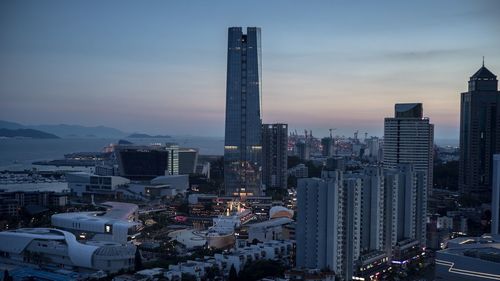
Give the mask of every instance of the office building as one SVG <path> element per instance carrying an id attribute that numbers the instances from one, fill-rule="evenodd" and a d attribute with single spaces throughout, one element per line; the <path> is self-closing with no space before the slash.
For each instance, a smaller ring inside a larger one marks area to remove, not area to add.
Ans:
<path id="1" fill-rule="evenodd" d="M 261 194 L 261 156 L 262 152 L 261 139 L 261 74 L 261 29 L 254 27 L 248 27 L 245 35 L 240 27 L 231 27 L 228 31 L 228 45 L 226 99 L 225 136 L 224 157 L 224 174 L 226 195 L 233 196 L 255 196 Z"/>
<path id="2" fill-rule="evenodd" d="M 461 94 L 460 131 L 460 151 L 459 174 L 459 190 L 464 194 L 481 198 L 487 203 L 491 194 L 493 154 L 500 153 L 500 91 L 498 91 L 498 81 L 495 75 L 485 67 L 483 62 L 483 65 L 470 79 L 468 83 L 468 91 Z"/>
<path id="3" fill-rule="evenodd" d="M 164 146 L 147 146 L 125 145 L 119 145 L 115 147 L 115 152 L 118 164 L 119 175 L 132 180 L 150 180 L 158 176 L 169 174 L 168 164 L 170 159 L 169 157 L 169 153 Z"/>
<path id="4" fill-rule="evenodd" d="M 71 233 L 57 229 L 47 228 L 22 228 L 20 229 L 0 232 L 0 262 L 5 264 L 24 265 L 28 267 L 53 268 L 75 271 L 96 271 L 101 270 L 107 273 L 115 273 L 121 270 L 125 271 L 134 269 L 134 260 L 136 248 L 133 244 L 121 244 L 108 241 L 104 242 L 100 241 L 88 241 L 84 243 L 77 241 L 75 236 Z M 48 273 L 45 278 L 39 280 L 51 280 Z"/>
<path id="5" fill-rule="evenodd" d="M 168 153 L 167 173 L 165 174 L 172 175 L 178 175 L 179 173 L 179 147 L 177 144 L 173 143 L 167 143 L 165 147 L 165 149 Z"/>
<path id="6" fill-rule="evenodd" d="M 262 181 L 266 188 L 274 188 L 286 189 L 287 185 L 287 158 L 288 136 L 288 124 L 262 124 Z"/>
<path id="7" fill-rule="evenodd" d="M 101 197 L 109 197 L 111 198 L 116 197 L 117 191 L 119 188 L 123 188 L 127 186 L 131 181 L 123 177 L 115 176 L 102 176 L 88 173 L 84 172 L 74 172 L 72 173 L 67 173 L 66 178 L 68 183 L 68 187 L 73 194 L 79 197 L 86 197 L 95 196 L 96 198 Z"/>
<path id="8" fill-rule="evenodd" d="M 492 205 L 491 212 L 492 214 L 491 233 L 495 235 L 500 235 L 500 154 L 495 154 L 493 157 L 493 164 L 492 197 Z"/>
<path id="9" fill-rule="evenodd" d="M 198 149 L 190 148 L 179 148 L 178 153 L 179 165 L 178 169 L 178 173 L 182 175 L 187 174 L 191 174 L 196 173 L 196 168 L 198 165 L 198 153 L 199 155 Z"/>

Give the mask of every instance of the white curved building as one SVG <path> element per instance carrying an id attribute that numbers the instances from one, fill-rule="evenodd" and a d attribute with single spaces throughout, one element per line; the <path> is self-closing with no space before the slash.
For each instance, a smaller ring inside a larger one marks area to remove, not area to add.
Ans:
<path id="1" fill-rule="evenodd" d="M 84 244 L 77 241 L 75 236 L 70 232 L 49 228 L 23 228 L 21 229 L 0 232 L 0 259 L 1 263 L 18 264 L 16 265 L 28 264 L 44 266 L 54 266 L 61 268 L 72 270 L 102 270 L 108 273 L 113 273 L 122 269 L 126 270 L 134 268 L 134 262 L 136 247 L 131 244 L 127 244 L 123 245 L 115 242 L 93 241 Z"/>
<path id="2" fill-rule="evenodd" d="M 51 224 L 55 227 L 72 232 L 81 239 L 88 239 L 104 241 L 112 241 L 120 243 L 125 243 L 138 236 L 142 225 L 137 220 L 138 206 L 134 204 L 118 202 L 106 202 L 102 204 L 109 208 L 104 212 L 99 211 L 93 212 L 75 212 L 55 214 L 51 218 Z"/>

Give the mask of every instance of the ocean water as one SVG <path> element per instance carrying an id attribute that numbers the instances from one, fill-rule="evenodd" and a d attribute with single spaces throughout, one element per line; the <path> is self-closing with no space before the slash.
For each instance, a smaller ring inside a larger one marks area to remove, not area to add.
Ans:
<path id="1" fill-rule="evenodd" d="M 10 170 L 14 171 L 19 170 L 30 169 L 33 167 L 32 162 L 37 161 L 60 159 L 64 158 L 64 154 L 79 152 L 95 152 L 102 151 L 104 147 L 112 143 L 117 143 L 119 139 L 97 138 L 65 138 L 61 139 L 0 139 L 0 171 L 5 170 Z M 224 138 L 206 137 L 175 136 L 177 137 L 157 139 L 126 139 L 135 144 L 144 144 L 174 142 L 179 144 L 180 147 L 187 147 L 198 148 L 201 155 L 223 155 Z M 35 166 L 38 168 L 43 168 L 43 166 Z"/>

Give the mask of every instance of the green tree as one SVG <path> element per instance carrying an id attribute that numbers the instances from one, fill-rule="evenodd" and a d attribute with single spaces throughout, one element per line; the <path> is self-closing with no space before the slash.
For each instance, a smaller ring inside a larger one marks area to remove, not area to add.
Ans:
<path id="1" fill-rule="evenodd" d="M 142 269 L 143 268 L 142 259 L 142 257 L 139 249 L 137 246 L 135 254 L 135 271 L 138 271 Z"/>
<path id="2" fill-rule="evenodd" d="M 10 275 L 8 271 L 9 270 L 5 270 L 4 272 L 3 281 L 13 281 L 13 277 L 11 276 Z"/>
<path id="3" fill-rule="evenodd" d="M 196 281 L 197 279 L 195 275 L 187 273 L 182 273 L 182 275 L 181 280 L 184 281 Z"/>
<path id="4" fill-rule="evenodd" d="M 229 281 L 237 281 L 238 279 L 238 275 L 234 266 L 235 265 L 231 265 L 231 267 L 229 273 Z"/>
<path id="5" fill-rule="evenodd" d="M 239 280 L 248 281 L 254 281 L 259 280 L 265 277 L 275 277 L 282 276 L 285 270 L 285 266 L 279 261 L 267 260 L 258 260 L 251 263 L 246 264 L 244 268 L 240 272 L 239 276 L 241 276 Z"/>

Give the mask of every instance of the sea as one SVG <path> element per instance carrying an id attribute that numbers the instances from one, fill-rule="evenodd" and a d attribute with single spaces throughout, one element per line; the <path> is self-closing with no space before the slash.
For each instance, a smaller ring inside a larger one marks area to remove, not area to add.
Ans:
<path id="1" fill-rule="evenodd" d="M 4 138 L 0 140 L 0 171 L 22 171 L 28 169 L 36 168 L 40 170 L 53 170 L 57 167 L 35 165 L 31 164 L 36 161 L 63 159 L 65 154 L 80 152 L 100 152 L 105 147 L 113 143 L 117 143 L 120 139 L 104 138 L 68 138 L 54 139 Z M 223 155 L 224 138 L 220 137 L 173 136 L 169 138 L 142 138 L 124 139 L 135 144 L 172 143 L 176 143 L 181 147 L 198 148 L 200 155 Z"/>

